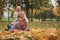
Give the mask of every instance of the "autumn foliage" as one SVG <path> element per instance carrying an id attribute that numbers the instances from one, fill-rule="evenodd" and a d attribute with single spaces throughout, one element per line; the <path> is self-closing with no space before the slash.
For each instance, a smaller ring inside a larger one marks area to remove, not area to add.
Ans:
<path id="1" fill-rule="evenodd" d="M 37 28 L 32 28 L 34 29 L 30 29 L 30 31 L 26 31 L 16 30 L 14 32 L 8 31 L 0 31 L 0 38 L 1 40 L 4 39 L 2 40 L 8 39 L 9 40 L 10 39 L 19 40 L 17 39 L 22 40 L 60 40 L 60 29 L 56 30 L 58 29 L 52 28 L 43 29 Z"/>

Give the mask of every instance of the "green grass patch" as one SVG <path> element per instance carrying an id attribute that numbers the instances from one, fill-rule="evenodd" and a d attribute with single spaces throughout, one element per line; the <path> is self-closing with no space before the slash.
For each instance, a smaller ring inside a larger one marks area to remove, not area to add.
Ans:
<path id="1" fill-rule="evenodd" d="M 60 29 L 60 21 L 40 21 L 42 22 L 38 21 L 31 21 L 33 22 L 30 21 L 28 25 L 28 27 L 29 29 L 37 27 L 38 28 L 46 28 L 44 29 L 49 28 L 53 28 Z M 1 21 L 0 24 L 1 27 L 0 30 L 2 30 L 6 28 L 8 23 L 8 19 L 6 18 L 4 18 L 0 20 Z M 15 19 L 11 18 L 10 19 L 9 21 L 13 21 Z M 4 19 L 4 20 L 3 21 L 3 19 Z"/>
<path id="2" fill-rule="evenodd" d="M 0 21 L 8 21 L 8 18 L 2 18 Z M 9 21 L 13 21 L 15 19 L 13 18 L 9 18 Z"/>

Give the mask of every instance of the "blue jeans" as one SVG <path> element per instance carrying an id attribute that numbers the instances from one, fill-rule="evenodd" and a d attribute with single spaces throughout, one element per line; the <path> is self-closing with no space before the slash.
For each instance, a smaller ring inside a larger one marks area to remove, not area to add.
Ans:
<path id="1" fill-rule="evenodd" d="M 11 25 L 9 23 L 7 26 L 8 30 L 11 29 Z"/>

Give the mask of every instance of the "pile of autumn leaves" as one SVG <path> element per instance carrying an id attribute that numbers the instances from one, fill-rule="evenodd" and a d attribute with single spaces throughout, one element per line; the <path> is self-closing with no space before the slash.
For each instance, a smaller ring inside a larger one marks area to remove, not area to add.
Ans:
<path id="1" fill-rule="evenodd" d="M 34 29 L 30 29 L 30 31 L 27 31 L 15 30 L 15 32 L 5 31 L 0 31 L 0 40 L 60 40 L 60 29 L 50 28 L 44 29 L 36 28 L 32 28 Z"/>

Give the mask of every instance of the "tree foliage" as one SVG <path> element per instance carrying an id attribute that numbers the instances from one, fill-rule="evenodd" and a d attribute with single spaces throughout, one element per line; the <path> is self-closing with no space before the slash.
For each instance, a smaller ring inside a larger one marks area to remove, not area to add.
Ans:
<path id="1" fill-rule="evenodd" d="M 3 13 L 3 9 L 5 6 L 6 1 L 4 0 L 0 0 L 0 20 L 1 18 Z"/>

